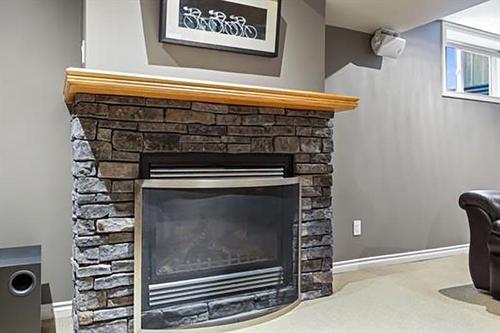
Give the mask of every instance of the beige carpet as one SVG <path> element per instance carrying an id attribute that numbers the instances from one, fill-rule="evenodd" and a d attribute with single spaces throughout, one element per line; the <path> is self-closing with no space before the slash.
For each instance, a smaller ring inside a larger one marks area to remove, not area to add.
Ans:
<path id="1" fill-rule="evenodd" d="M 468 272 L 466 256 L 455 256 L 441 259 L 398 265 L 377 269 L 346 273 L 335 275 L 334 279 L 336 294 L 330 297 L 303 303 L 297 309 L 279 318 L 260 325 L 238 330 L 237 333 L 267 333 L 288 332 L 334 333 L 381 332 L 385 333 L 398 332 L 452 333 L 500 332 L 500 302 L 494 300 L 488 295 L 479 293 L 472 287 Z M 57 333 L 71 333 L 70 321 L 57 322 Z"/>
<path id="2" fill-rule="evenodd" d="M 241 333 L 272 332 L 333 332 L 337 333 L 352 332 L 424 332 L 428 333 L 463 332 L 471 333 L 478 332 L 500 332 L 500 302 L 494 301 L 490 296 L 479 293 L 472 288 L 467 266 L 467 256 L 456 256 L 441 259 L 391 266 L 378 269 L 339 274 L 335 276 L 334 281 L 337 292 L 331 297 L 304 303 L 295 311 L 269 323 L 237 331 Z"/>

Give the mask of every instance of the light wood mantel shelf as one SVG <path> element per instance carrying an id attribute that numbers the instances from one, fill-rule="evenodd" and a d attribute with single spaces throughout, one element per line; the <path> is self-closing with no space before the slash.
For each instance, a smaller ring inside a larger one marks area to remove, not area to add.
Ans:
<path id="1" fill-rule="evenodd" d="M 119 73 L 73 68 L 67 68 L 66 73 L 64 95 L 66 103 L 72 104 L 76 94 L 82 93 L 130 96 L 184 100 L 203 102 L 227 104 L 307 110 L 327 111 L 332 112 L 351 110 L 357 107 L 359 98 L 355 97 L 313 92 L 266 88 L 253 86 L 214 83 L 213 82 L 166 78 L 153 76 Z"/>

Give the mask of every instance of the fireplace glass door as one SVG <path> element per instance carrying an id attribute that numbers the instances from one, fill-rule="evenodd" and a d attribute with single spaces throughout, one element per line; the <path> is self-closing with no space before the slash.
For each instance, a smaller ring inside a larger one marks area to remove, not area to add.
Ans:
<path id="1" fill-rule="evenodd" d="M 279 187 L 261 188 L 201 189 L 152 189 L 145 192 L 145 201 L 147 205 L 147 217 L 155 223 L 148 224 L 146 238 L 150 240 L 149 249 L 151 255 L 150 270 L 152 282 L 168 281 L 195 277 L 201 274 L 225 273 L 237 270 L 243 266 L 271 266 L 279 264 L 282 254 L 280 237 L 285 233 L 284 226 L 279 223 L 283 210 L 283 188 Z"/>
<path id="2" fill-rule="evenodd" d="M 142 310 L 147 311 L 196 302 L 207 302 L 224 297 L 285 288 L 297 289 L 297 239 L 300 211 L 300 194 L 298 178 L 277 178 L 276 179 L 146 180 L 142 181 L 140 194 L 137 199 L 141 200 L 140 211 L 140 238 Z"/>

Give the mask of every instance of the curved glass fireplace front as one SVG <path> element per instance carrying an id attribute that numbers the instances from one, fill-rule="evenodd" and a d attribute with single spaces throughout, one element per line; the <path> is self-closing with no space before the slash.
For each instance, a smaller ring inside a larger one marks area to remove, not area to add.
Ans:
<path id="1" fill-rule="evenodd" d="M 215 325 L 254 317 L 278 310 L 299 299 L 299 270 L 297 258 L 299 258 L 300 190 L 298 178 L 233 179 L 199 179 L 145 180 L 137 182 L 136 211 L 136 281 L 135 285 L 136 325 L 140 325 L 140 330 L 163 330 L 172 328 Z"/>

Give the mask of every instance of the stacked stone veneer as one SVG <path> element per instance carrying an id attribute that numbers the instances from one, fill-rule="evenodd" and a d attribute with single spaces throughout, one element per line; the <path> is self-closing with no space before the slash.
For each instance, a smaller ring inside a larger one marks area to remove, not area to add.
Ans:
<path id="1" fill-rule="evenodd" d="M 332 294 L 332 254 L 331 197 L 332 175 L 331 154 L 333 150 L 331 119 L 334 113 L 235 106 L 171 100 L 149 99 L 134 97 L 79 94 L 71 106 L 73 159 L 72 172 L 74 178 L 73 201 L 73 233 L 74 327 L 76 332 L 133 332 L 133 280 L 134 180 L 138 178 L 140 153 L 153 152 L 281 153 L 294 154 L 294 172 L 302 178 L 302 299 L 310 299 Z"/>

